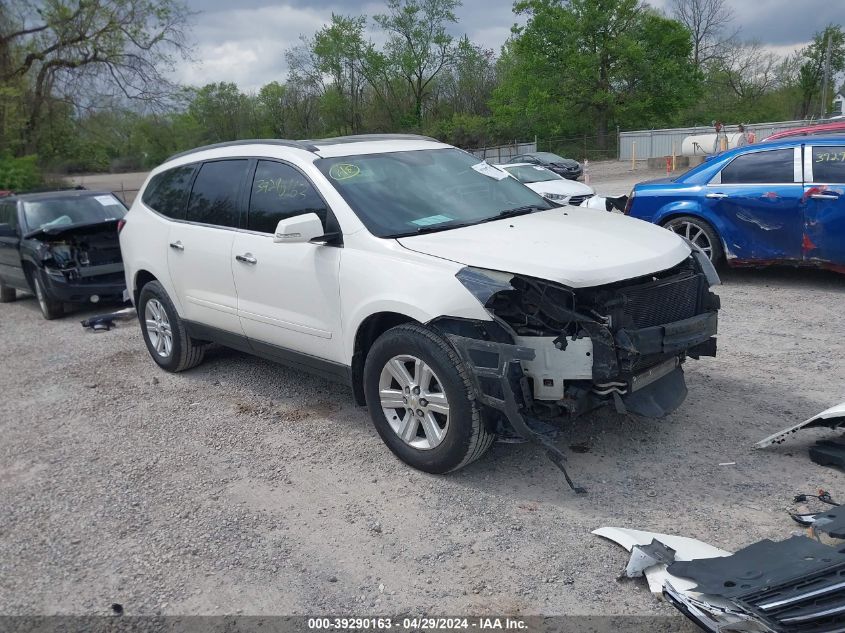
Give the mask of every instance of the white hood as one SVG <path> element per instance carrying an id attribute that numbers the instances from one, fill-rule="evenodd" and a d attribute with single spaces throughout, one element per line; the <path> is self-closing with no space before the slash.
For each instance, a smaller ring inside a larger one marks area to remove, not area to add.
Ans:
<path id="1" fill-rule="evenodd" d="M 671 268 L 690 255 L 690 250 L 682 238 L 670 231 L 644 221 L 610 213 L 599 214 L 592 210 L 576 207 L 564 207 L 461 228 L 397 239 L 408 249 L 471 266 L 525 275 L 558 282 L 573 288 L 596 286 L 641 276 Z"/>
<path id="2" fill-rule="evenodd" d="M 526 183 L 526 186 L 541 194 L 551 193 L 568 196 L 576 196 L 593 195 L 594 191 L 591 187 L 581 182 L 563 179 L 552 180 L 532 183 Z"/>

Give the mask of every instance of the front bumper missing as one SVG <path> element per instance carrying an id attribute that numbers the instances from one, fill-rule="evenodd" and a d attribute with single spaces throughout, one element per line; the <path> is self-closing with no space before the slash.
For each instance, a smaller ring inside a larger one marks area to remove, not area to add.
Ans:
<path id="1" fill-rule="evenodd" d="M 541 447 L 549 458 L 562 472 L 570 488 L 577 493 L 586 495 L 586 489 L 574 484 L 565 467 L 566 457 L 549 437 L 531 427 L 529 423 L 533 422 L 536 428 L 543 423 L 525 414 L 527 406 L 531 401 L 530 389 L 520 362 L 533 360 L 536 352 L 531 348 L 479 340 L 448 334 L 448 338 L 464 362 L 470 369 L 477 400 L 483 404 L 504 413 L 514 430 L 527 440 Z"/>
<path id="2" fill-rule="evenodd" d="M 679 407 L 686 398 L 687 392 L 681 361 L 682 352 L 707 354 L 710 346 L 715 347 L 716 312 L 699 315 L 684 321 L 642 330 L 618 331 L 615 338 L 608 328 L 592 327 L 594 350 L 603 348 L 604 354 L 594 353 L 594 362 L 605 359 L 597 373 L 603 377 L 624 378 L 626 386 L 624 395 L 619 390 L 605 394 L 587 390 L 572 410 L 581 413 L 612 402 L 618 411 L 650 417 L 664 417 Z M 583 493 L 584 489 L 573 483 L 565 468 L 566 456 L 555 445 L 547 433 L 550 426 L 531 414 L 534 402 L 531 386 L 521 363 L 535 360 L 537 350 L 526 346 L 480 340 L 454 334 L 446 334 L 449 340 L 469 369 L 477 399 L 481 404 L 503 413 L 514 430 L 525 439 L 540 446 L 551 460 L 563 473 L 569 486 L 576 492 Z M 639 372 L 620 373 L 620 369 L 634 365 L 636 360 L 646 354 L 676 354 Z M 608 373 L 611 355 L 614 373 Z M 625 342 L 627 346 L 616 345 L 616 341 Z"/>

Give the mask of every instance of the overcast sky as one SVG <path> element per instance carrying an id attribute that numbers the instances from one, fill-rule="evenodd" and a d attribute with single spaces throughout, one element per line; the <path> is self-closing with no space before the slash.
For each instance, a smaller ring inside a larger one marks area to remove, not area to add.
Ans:
<path id="1" fill-rule="evenodd" d="M 300 34 L 309 36 L 329 21 L 332 13 L 373 15 L 384 11 L 384 3 L 376 1 L 363 3 L 349 0 L 187 0 L 191 9 L 198 13 L 193 19 L 194 63 L 180 63 L 175 78 L 187 84 L 199 85 L 219 81 L 234 81 L 244 90 L 254 90 L 271 81 L 284 81 L 287 70 L 283 51 L 297 43 Z M 735 25 L 744 39 L 758 39 L 780 54 L 802 46 L 828 23 L 845 23 L 845 0 L 728 0 L 736 16 Z M 510 0 L 465 0 L 457 13 L 459 21 L 452 30 L 457 35 L 467 34 L 473 41 L 498 52 L 516 21 Z M 651 0 L 650 4 L 659 8 L 667 7 L 671 0 Z"/>

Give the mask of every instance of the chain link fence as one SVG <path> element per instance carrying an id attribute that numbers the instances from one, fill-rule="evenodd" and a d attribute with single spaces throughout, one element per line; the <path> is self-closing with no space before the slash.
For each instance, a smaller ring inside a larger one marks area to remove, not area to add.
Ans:
<path id="1" fill-rule="evenodd" d="M 540 139 L 537 142 L 537 151 L 546 151 L 554 153 L 566 158 L 570 158 L 582 162 L 586 159 L 591 161 L 614 160 L 618 158 L 618 144 L 619 138 L 615 132 L 606 135 L 603 139 L 596 135 L 563 136 Z"/>

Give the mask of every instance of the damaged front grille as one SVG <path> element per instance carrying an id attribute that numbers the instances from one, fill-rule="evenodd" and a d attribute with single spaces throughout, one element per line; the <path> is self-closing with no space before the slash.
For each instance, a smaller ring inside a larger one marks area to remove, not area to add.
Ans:
<path id="1" fill-rule="evenodd" d="M 687 319 L 698 314 L 699 299 L 701 291 L 702 277 L 689 270 L 670 278 L 651 283 L 620 289 L 619 294 L 622 303 L 623 327 L 646 328 Z"/>
<path id="2" fill-rule="evenodd" d="M 703 274 L 695 270 L 688 259 L 675 267 L 648 277 L 592 288 L 573 290 L 552 282 L 515 275 L 510 283 L 511 289 L 495 293 L 486 304 L 487 308 L 510 325 L 519 336 L 576 336 L 585 334 L 578 322 L 591 321 L 606 324 L 615 332 L 621 328 L 639 329 L 676 322 L 695 316 L 702 311 L 701 298 L 708 286 Z"/>

